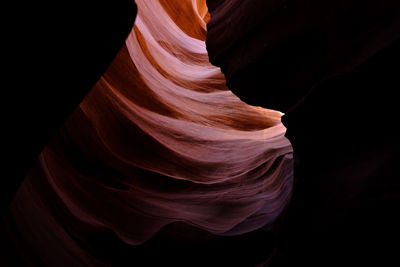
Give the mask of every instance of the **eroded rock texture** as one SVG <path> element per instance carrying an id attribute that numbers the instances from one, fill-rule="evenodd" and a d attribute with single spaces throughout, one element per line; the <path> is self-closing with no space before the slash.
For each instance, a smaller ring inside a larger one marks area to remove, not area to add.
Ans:
<path id="1" fill-rule="evenodd" d="M 292 147 L 284 135 L 286 129 L 281 122 L 281 112 L 246 105 L 226 88 L 223 73 L 209 63 L 205 44 L 206 24 L 209 18 L 205 1 L 175 1 L 137 0 L 138 12 L 134 27 L 111 65 L 75 111 L 42 151 L 38 160 L 26 178 L 2 221 L 2 242 L 6 247 L 8 263 L 15 262 L 37 266 L 151 266 L 156 264 L 192 266 L 251 266 L 266 260 L 274 250 L 275 238 L 271 230 L 291 199 L 292 185 Z"/>
<path id="2" fill-rule="evenodd" d="M 294 146 L 295 166 L 295 178 L 294 197 L 283 227 L 279 251 L 270 264 L 295 266 L 308 265 L 325 266 L 347 264 L 359 265 L 365 263 L 389 266 L 398 263 L 398 224 L 397 215 L 400 203 L 398 105 L 400 45 L 400 3 L 396 1 L 266 1 L 259 0 L 241 1 L 207 0 L 211 17 L 207 27 L 207 47 L 211 62 L 221 68 L 226 77 L 229 88 L 245 102 L 267 108 L 276 108 L 286 114 L 282 119 L 288 130 L 286 135 Z"/>

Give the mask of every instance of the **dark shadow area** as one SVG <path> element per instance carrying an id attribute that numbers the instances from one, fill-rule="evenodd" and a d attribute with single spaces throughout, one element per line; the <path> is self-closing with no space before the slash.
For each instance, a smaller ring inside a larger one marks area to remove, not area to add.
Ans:
<path id="1" fill-rule="evenodd" d="M 398 253 L 399 221 L 397 214 L 400 205 L 399 130 L 398 91 L 400 87 L 400 4 L 396 1 L 337 1 L 330 3 L 314 1 L 230 1 L 230 5 L 224 6 L 225 1 L 209 1 L 211 19 L 208 25 L 207 48 L 212 62 L 221 68 L 226 77 L 229 88 L 247 103 L 280 110 L 284 112 L 283 122 L 287 129 L 286 135 L 294 147 L 295 165 L 294 197 L 280 224 L 277 252 L 267 266 L 330 266 L 372 264 L 379 266 L 393 266 L 399 263 Z"/>
<path id="2" fill-rule="evenodd" d="M 123 0 L 121 1 L 63 1 L 59 2 L 45 1 L 38 2 L 26 1 L 15 1 L 4 10 L 8 14 L 3 37 L 3 54 L 6 58 L 2 62 L 5 71 L 3 83 L 1 112 L 2 116 L 2 155 L 1 214 L 7 207 L 26 174 L 50 138 L 73 111 L 106 69 L 122 46 L 133 25 L 136 13 L 136 6 L 133 0 Z"/>

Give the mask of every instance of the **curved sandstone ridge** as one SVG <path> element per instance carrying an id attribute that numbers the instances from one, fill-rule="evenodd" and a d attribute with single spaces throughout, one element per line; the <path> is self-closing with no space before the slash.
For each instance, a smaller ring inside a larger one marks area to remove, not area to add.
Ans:
<path id="1" fill-rule="evenodd" d="M 251 106 L 242 102 L 225 87 L 225 80 L 220 70 L 209 63 L 205 45 L 206 23 L 209 18 L 204 1 L 195 0 L 173 1 L 137 0 L 138 13 L 134 27 L 125 44 L 111 65 L 73 114 L 47 145 L 16 196 L 5 219 L 10 230 L 8 236 L 22 254 L 34 247 L 27 255 L 45 265 L 99 265 L 112 263 L 103 260 L 107 252 L 101 251 L 107 239 L 95 234 L 105 232 L 129 245 L 136 246 L 152 238 L 163 227 L 175 222 L 182 222 L 215 235 L 234 236 L 271 226 L 289 203 L 292 187 L 292 147 L 284 135 L 285 129 L 280 121 L 280 112 Z"/>

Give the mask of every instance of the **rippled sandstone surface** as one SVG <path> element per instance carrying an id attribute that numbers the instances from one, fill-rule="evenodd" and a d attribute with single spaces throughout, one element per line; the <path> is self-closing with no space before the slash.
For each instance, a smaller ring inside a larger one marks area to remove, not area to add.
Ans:
<path id="1" fill-rule="evenodd" d="M 204 1 L 157 1 L 137 0 L 138 13 L 133 28 L 113 62 L 73 113 L 47 144 L 25 179 L 2 220 L 2 243 L 6 248 L 8 262 L 39 266 L 121 266 L 166 264 L 190 266 L 206 264 L 250 266 L 267 260 L 273 251 L 276 240 L 273 231 L 274 225 L 291 200 L 293 178 L 292 167 L 292 147 L 286 138 L 280 112 L 247 105 L 226 88 L 223 73 L 209 63 L 205 43 L 207 22 L 210 18 Z"/>

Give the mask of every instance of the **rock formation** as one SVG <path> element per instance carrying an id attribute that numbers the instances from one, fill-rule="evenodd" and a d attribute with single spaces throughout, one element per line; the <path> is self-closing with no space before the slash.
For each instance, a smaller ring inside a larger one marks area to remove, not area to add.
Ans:
<path id="1" fill-rule="evenodd" d="M 282 125 L 280 112 L 247 105 L 226 88 L 224 76 L 219 69 L 209 63 L 205 44 L 206 24 L 209 18 L 205 1 L 175 1 L 137 0 L 138 12 L 135 25 L 115 59 L 81 103 L 43 149 L 2 220 L 1 241 L 6 249 L 8 262 L 39 266 L 152 266 L 156 264 L 170 264 L 174 266 L 252 265 L 265 261 L 274 250 L 275 237 L 271 231 L 291 199 L 292 187 L 292 147 L 284 135 L 286 128 Z"/>

